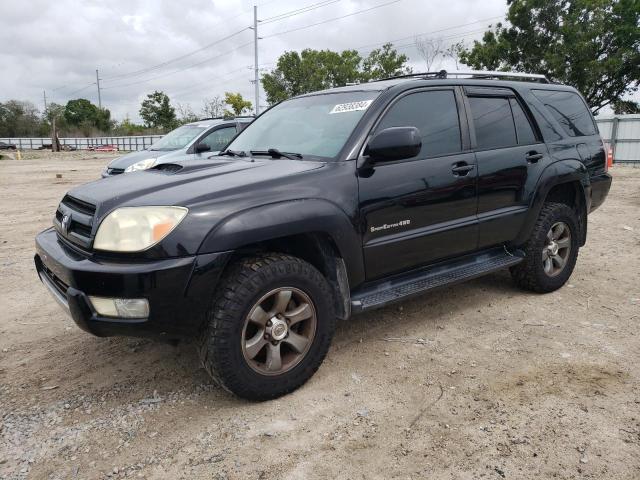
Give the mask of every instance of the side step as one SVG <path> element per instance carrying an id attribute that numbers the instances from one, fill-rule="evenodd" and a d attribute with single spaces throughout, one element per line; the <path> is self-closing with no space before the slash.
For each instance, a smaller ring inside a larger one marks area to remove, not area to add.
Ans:
<path id="1" fill-rule="evenodd" d="M 352 313 L 355 314 L 382 307 L 394 302 L 400 301 L 436 288 L 461 282 L 479 277 L 488 273 L 515 265 L 521 262 L 524 257 L 524 253 L 519 251 L 512 253 L 503 248 L 498 248 L 440 263 L 433 266 L 398 275 L 391 278 L 365 285 L 362 289 L 353 292 L 351 299 L 351 305 Z"/>

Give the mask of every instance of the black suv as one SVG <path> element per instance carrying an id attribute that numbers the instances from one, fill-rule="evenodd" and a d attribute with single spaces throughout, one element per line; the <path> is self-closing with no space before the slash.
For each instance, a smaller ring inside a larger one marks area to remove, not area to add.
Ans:
<path id="1" fill-rule="evenodd" d="M 40 279 L 81 328 L 98 336 L 123 335 L 162 337 L 167 339 L 196 338 L 204 368 L 226 389 L 249 399 L 274 398 L 300 387 L 319 367 L 329 347 L 337 321 L 439 287 L 509 267 L 516 284 L 538 293 L 559 289 L 570 277 L 587 234 L 587 214 L 603 203 L 611 184 L 603 143 L 587 106 L 576 90 L 532 75 L 506 80 L 491 72 L 452 75 L 441 72 L 385 80 L 303 95 L 272 106 L 238 135 L 221 155 L 205 160 L 162 164 L 145 171 L 105 179 L 72 189 L 60 202 L 52 227 L 37 235 L 35 262 Z"/>

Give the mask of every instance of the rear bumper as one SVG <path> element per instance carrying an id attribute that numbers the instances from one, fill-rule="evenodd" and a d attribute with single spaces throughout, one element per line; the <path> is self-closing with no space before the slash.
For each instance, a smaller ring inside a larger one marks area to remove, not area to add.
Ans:
<path id="1" fill-rule="evenodd" d="M 596 209 L 604 202 L 609 192 L 613 178 L 607 173 L 596 176 L 590 178 L 590 202 L 589 213 L 593 212 Z"/>
<path id="2" fill-rule="evenodd" d="M 224 252 L 150 261 L 136 260 L 118 260 L 88 257 L 74 251 L 58 240 L 56 232 L 51 228 L 36 236 L 36 254 L 34 259 L 37 272 L 44 285 L 80 328 L 97 336 L 119 335 L 168 338 L 194 337 L 205 318 L 212 294 L 231 252 Z M 142 319 L 126 319 L 100 316 L 90 302 L 89 296 L 121 298 L 146 298 L 149 303 L 149 317 Z"/>

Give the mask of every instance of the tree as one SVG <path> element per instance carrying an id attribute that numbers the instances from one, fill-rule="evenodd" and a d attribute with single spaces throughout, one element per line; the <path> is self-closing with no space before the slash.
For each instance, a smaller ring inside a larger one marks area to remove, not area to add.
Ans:
<path id="1" fill-rule="evenodd" d="M 175 109 L 171 106 L 169 98 L 164 92 L 159 91 L 155 91 L 147 96 L 147 97 L 142 103 L 139 113 L 144 122 L 147 127 L 157 128 L 161 128 L 168 130 L 175 128 L 178 122 L 176 116 Z"/>
<path id="2" fill-rule="evenodd" d="M 0 137 L 34 136 L 42 133 L 42 124 L 39 112 L 35 105 L 29 102 L 14 100 L 9 100 L 0 104 Z"/>
<path id="3" fill-rule="evenodd" d="M 231 111 L 227 110 L 224 111 L 225 116 L 238 116 L 248 111 L 251 111 L 252 107 L 253 107 L 252 102 L 244 99 L 240 93 L 225 92 L 224 102 L 231 107 Z"/>
<path id="4" fill-rule="evenodd" d="M 205 99 L 203 103 L 203 116 L 210 118 L 216 118 L 224 116 L 224 102 L 219 95 L 218 95 L 210 99 Z"/>
<path id="5" fill-rule="evenodd" d="M 444 50 L 442 54 L 444 58 L 447 58 L 453 60 L 457 71 L 459 69 L 460 57 L 462 53 L 466 49 L 464 41 L 459 41 L 452 44 Z"/>
<path id="6" fill-rule="evenodd" d="M 425 38 L 415 37 L 415 46 L 419 54 L 424 60 L 427 72 L 430 72 L 437 58 L 443 55 L 444 51 L 443 41 L 442 38 Z"/>
<path id="7" fill-rule="evenodd" d="M 637 0 L 508 0 L 507 25 L 497 24 L 494 30 L 486 31 L 481 42 L 476 41 L 471 49 L 463 51 L 460 58 L 464 63 L 478 69 L 501 70 L 542 73 L 552 80 L 574 86 L 584 95 L 594 113 L 636 91 L 640 80 L 640 31 L 638 27 L 640 12 Z"/>
<path id="8" fill-rule="evenodd" d="M 89 100 L 80 98 L 68 101 L 65 107 L 64 114 L 65 119 L 69 125 L 78 126 L 85 124 L 89 124 L 93 125 L 95 123 L 98 107 L 91 103 Z"/>
<path id="9" fill-rule="evenodd" d="M 405 65 L 408 58 L 404 55 L 400 55 L 393 49 L 391 43 L 373 51 L 365 59 L 355 50 L 347 50 L 340 52 L 306 49 L 299 53 L 294 51 L 285 53 L 278 58 L 276 69 L 262 76 L 262 85 L 266 93 L 268 102 L 272 104 L 293 96 L 314 91 L 365 81 L 382 78 L 392 75 L 410 71 Z"/>
<path id="10" fill-rule="evenodd" d="M 198 121 L 199 117 L 194 113 L 190 105 L 186 104 L 177 103 L 176 109 L 178 113 L 178 124 L 184 124 Z"/>
<path id="11" fill-rule="evenodd" d="M 627 114 L 640 114 L 640 106 L 638 103 L 631 100 L 624 100 L 620 99 L 613 102 L 613 110 L 616 115 Z"/>
<path id="12" fill-rule="evenodd" d="M 411 73 L 411 69 L 405 65 L 409 58 L 405 54 L 400 54 L 393 48 L 391 42 L 383 45 L 380 49 L 376 49 L 370 52 L 368 56 L 362 61 L 362 71 L 360 77 L 360 81 L 368 81 L 374 79 L 386 78 Z"/>

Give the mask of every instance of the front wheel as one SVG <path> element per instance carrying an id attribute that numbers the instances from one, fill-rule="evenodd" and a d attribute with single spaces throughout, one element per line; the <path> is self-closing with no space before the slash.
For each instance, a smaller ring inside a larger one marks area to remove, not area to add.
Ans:
<path id="1" fill-rule="evenodd" d="M 528 242 L 523 246 L 526 256 L 523 262 L 511 268 L 511 274 L 517 284 L 522 288 L 541 293 L 551 292 L 563 286 L 572 274 L 577 259 L 579 247 L 579 233 L 577 216 L 573 210 L 565 204 L 555 203 L 547 203 L 543 207 Z"/>
<path id="2" fill-rule="evenodd" d="M 320 366 L 328 350 L 336 326 L 330 287 L 319 271 L 305 261 L 292 256 L 274 253 L 242 260 L 233 265 L 220 283 L 222 288 L 215 297 L 208 318 L 208 323 L 200 336 L 199 350 L 203 366 L 218 383 L 233 394 L 252 400 L 261 400 L 275 398 L 295 390 L 310 378 Z"/>

